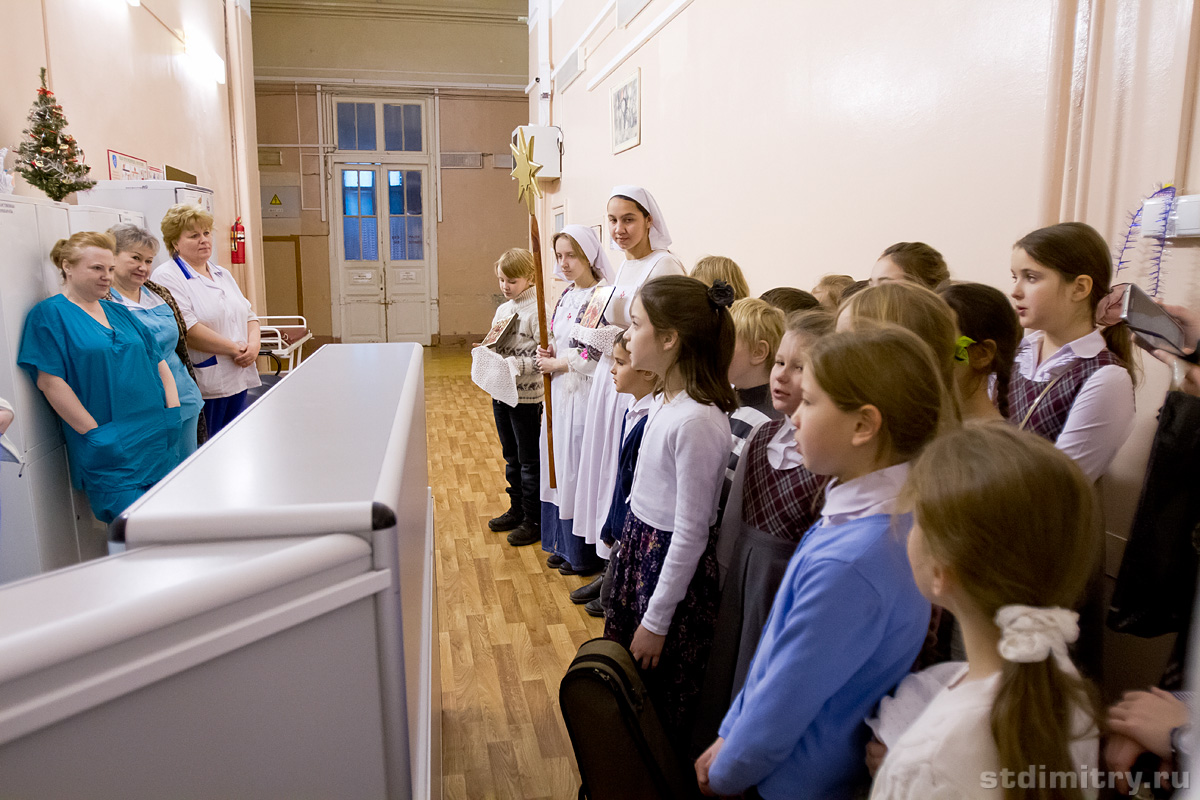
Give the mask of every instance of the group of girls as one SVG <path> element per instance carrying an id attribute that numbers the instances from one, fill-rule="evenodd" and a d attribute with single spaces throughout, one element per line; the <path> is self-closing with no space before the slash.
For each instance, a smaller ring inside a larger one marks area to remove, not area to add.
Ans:
<path id="1" fill-rule="evenodd" d="M 25 321 L 17 362 L 45 396 L 60 419 L 67 448 L 73 487 L 86 493 L 93 513 L 101 522 L 109 523 L 242 409 L 248 387 L 257 385 L 258 324 L 231 275 L 208 261 L 212 247 L 212 216 L 198 207 L 181 205 L 170 208 L 161 225 L 171 260 L 154 269 L 160 243 L 148 230 L 120 223 L 107 232 L 80 232 L 55 244 L 50 256 L 63 281 L 63 291 L 34 305 Z"/>
<path id="2" fill-rule="evenodd" d="M 769 410 L 747 436 L 723 513 L 719 502 L 733 444 L 730 420 L 738 405 L 730 370 L 740 335 L 729 309 L 737 292 L 728 265 L 708 264 L 709 274 L 684 278 L 661 211 L 645 189 L 618 185 L 607 202 L 608 233 L 626 259 L 612 275 L 594 230 L 574 225 L 554 237 L 560 272 L 569 285 L 553 316 L 553 343 L 537 355 L 538 369 L 553 375 L 556 491 L 543 486 L 542 541 L 552 567 L 582 573 L 611 557 L 605 635 L 626 645 L 644 673 L 658 712 L 681 757 L 694 758 L 698 787 L 704 794 L 772 798 L 860 797 L 868 782 L 865 720 L 916 666 L 947 659 L 951 638 L 962 665 L 940 672 L 935 698 L 891 740 L 875 742 L 873 797 L 1017 796 L 1014 787 L 987 778 L 1039 769 L 1074 775 L 1076 788 L 1019 787 L 1023 797 L 1091 797 L 1078 783 L 1079 768 L 1098 765 L 1098 731 L 1087 687 L 1071 656 L 1097 643 L 1080 641 L 1079 613 L 1091 591 L 1101 540 L 1092 485 L 1107 469 L 1132 426 L 1134 372 L 1128 330 L 1108 313 L 1112 264 L 1103 238 L 1086 224 L 1066 223 L 1035 231 L 1016 243 L 1011 256 L 1012 300 L 983 284 L 953 283 L 942 255 L 924 243 L 900 243 L 884 250 L 868 281 L 829 275 L 812 290 L 814 309 L 790 313 L 771 358 Z M 588 297 L 606 280 L 616 287 L 598 329 L 578 325 Z M 643 377 L 635 414 L 628 391 L 630 371 Z M 630 427 L 641 439 L 629 453 Z"/>

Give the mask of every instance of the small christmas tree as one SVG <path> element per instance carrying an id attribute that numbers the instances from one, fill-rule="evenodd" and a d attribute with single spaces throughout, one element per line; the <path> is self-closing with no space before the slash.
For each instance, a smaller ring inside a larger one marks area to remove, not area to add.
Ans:
<path id="1" fill-rule="evenodd" d="M 23 131 L 23 139 L 17 154 L 16 170 L 30 184 L 40 189 L 53 200 L 60 201 L 72 192 L 90 189 L 96 182 L 86 178 L 90 170 L 84 162 L 84 155 L 73 136 L 64 132 L 67 123 L 61 105 L 55 102 L 54 94 L 46 87 L 46 68 L 40 70 L 41 86 L 29 116 L 30 127 Z"/>

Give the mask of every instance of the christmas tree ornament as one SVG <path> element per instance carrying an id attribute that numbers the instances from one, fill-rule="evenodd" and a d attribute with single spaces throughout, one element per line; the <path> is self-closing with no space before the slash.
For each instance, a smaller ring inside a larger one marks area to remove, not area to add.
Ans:
<path id="1" fill-rule="evenodd" d="M 96 182 L 88 178 L 90 169 L 84 162 L 84 155 L 73 136 L 65 133 L 66 119 L 61 106 L 55 102 L 54 94 L 46 87 L 46 69 L 40 71 L 41 85 L 28 117 L 29 127 L 24 132 L 29 138 L 23 141 L 17 152 L 16 171 L 31 185 L 40 189 L 53 200 L 60 201 L 71 193 L 92 188 Z"/>

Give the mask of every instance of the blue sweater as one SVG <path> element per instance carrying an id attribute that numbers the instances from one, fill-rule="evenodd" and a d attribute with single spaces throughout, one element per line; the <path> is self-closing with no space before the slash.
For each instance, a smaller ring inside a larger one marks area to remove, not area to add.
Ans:
<path id="1" fill-rule="evenodd" d="M 719 729 L 726 741 L 708 773 L 712 789 L 722 795 L 735 795 L 755 785 L 763 799 L 808 798 L 816 800 L 849 797 L 864 771 L 865 718 L 910 669 L 926 635 L 931 606 L 917 591 L 906 555 L 906 539 L 912 517 L 876 514 L 838 525 L 810 527 L 793 556 L 777 594 L 744 685 Z"/>

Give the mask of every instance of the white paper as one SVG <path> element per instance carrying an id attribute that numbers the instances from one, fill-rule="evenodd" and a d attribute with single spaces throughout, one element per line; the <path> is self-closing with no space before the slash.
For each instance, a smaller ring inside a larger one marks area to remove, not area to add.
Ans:
<path id="1" fill-rule="evenodd" d="M 486 346 L 472 348 L 472 362 L 471 377 L 473 382 L 496 400 L 516 408 L 519 399 L 515 378 L 506 359 Z"/>

